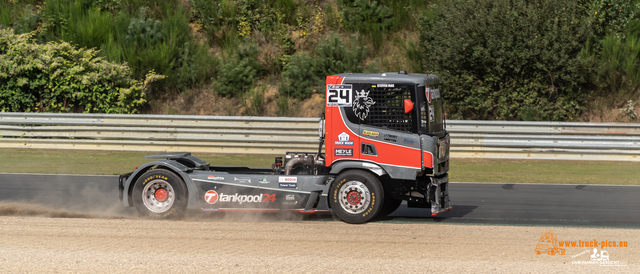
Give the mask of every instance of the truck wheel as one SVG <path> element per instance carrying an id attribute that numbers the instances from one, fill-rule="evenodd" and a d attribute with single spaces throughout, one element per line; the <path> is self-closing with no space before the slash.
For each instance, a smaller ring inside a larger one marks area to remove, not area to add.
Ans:
<path id="1" fill-rule="evenodd" d="M 182 217 L 186 209 L 186 203 L 185 186 L 183 182 L 178 176 L 171 172 L 163 169 L 155 169 L 144 174 L 137 180 L 133 190 L 133 203 L 140 214 L 147 217 L 163 219 L 173 219 Z"/>
<path id="2" fill-rule="evenodd" d="M 385 201 L 383 206 L 381 210 L 378 214 L 379 217 L 385 217 L 398 209 L 402 202 L 402 200 L 392 198 L 390 195 L 386 195 L 388 196 L 385 196 Z"/>
<path id="3" fill-rule="evenodd" d="M 330 198 L 329 200 L 331 207 L 338 218 L 345 222 L 355 224 L 364 223 L 374 218 L 380 211 L 382 207 L 384 199 L 384 194 L 382 186 L 379 180 L 371 174 L 364 171 L 356 170 L 351 170 L 338 175 L 334 181 L 330 189 Z"/>

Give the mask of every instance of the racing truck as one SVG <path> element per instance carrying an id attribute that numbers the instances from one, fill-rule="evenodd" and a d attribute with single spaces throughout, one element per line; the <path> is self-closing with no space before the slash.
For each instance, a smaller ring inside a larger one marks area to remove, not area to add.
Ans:
<path id="1" fill-rule="evenodd" d="M 405 200 L 408 207 L 424 208 L 435 215 L 451 210 L 448 187 L 450 136 L 446 130 L 443 99 L 439 79 L 436 75 L 408 73 L 402 70 L 398 72 L 373 74 L 349 73 L 327 76 L 325 110 L 319 122 L 319 147 L 317 152 L 287 152 L 281 157 L 276 157 L 271 168 L 251 168 L 239 166 L 214 166 L 187 152 L 163 153 L 145 156 L 156 160 L 137 167 L 135 171 L 119 176 L 119 198 L 125 207 L 135 207 L 141 216 L 164 219 L 179 218 L 189 209 L 218 212 L 274 212 L 287 211 L 303 213 L 332 213 L 344 222 L 358 224 L 393 213 Z"/>

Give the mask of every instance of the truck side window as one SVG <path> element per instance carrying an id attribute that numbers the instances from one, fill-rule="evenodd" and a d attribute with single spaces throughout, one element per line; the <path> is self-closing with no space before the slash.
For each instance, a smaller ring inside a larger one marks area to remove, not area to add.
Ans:
<path id="1" fill-rule="evenodd" d="M 362 117 L 360 124 L 373 126 L 388 129 L 412 132 L 412 113 L 404 113 L 404 100 L 408 99 L 413 101 L 412 96 L 412 87 L 403 85 L 395 85 L 395 87 L 371 87 L 363 93 L 356 94 L 356 99 L 361 101 L 361 105 L 369 108 L 366 117 Z M 364 94 L 367 97 L 363 98 Z"/>

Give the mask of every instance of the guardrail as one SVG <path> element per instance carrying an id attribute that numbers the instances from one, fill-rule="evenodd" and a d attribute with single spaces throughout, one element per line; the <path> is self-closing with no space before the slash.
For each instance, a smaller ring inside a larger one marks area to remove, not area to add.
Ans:
<path id="1" fill-rule="evenodd" d="M 215 153 L 282 154 L 287 151 L 315 151 L 318 147 L 318 118 L 247 117 L 157 115 L 70 114 L 35 113 L 0 113 L 0 148 L 36 148 L 147 151 L 185 151 Z M 451 133 L 452 144 L 451 153 L 452 157 L 504 158 L 524 159 L 607 160 L 640 161 L 640 124 L 600 123 L 532 122 L 447 120 L 447 128 Z"/>

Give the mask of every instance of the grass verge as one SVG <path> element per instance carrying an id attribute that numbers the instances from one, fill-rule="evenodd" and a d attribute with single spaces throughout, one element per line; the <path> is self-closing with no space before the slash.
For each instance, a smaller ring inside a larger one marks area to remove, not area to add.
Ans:
<path id="1" fill-rule="evenodd" d="M 640 162 L 586 161 L 531 160 L 483 159 L 452 159 L 450 165 L 450 181 L 457 182 L 490 182 L 515 183 L 583 184 L 632 185 L 640 185 Z M 27 173 L 72 174 L 115 175 L 130 172 L 137 166 L 141 165 L 151 160 L 141 158 L 145 155 L 154 154 L 154 152 L 89 151 L 73 150 L 2 149 L 0 153 L 0 173 Z M 275 155 L 240 155 L 195 153 L 199 157 L 213 165 L 245 166 L 269 168 L 273 162 Z"/>

